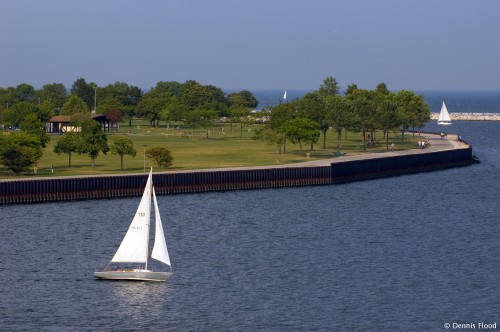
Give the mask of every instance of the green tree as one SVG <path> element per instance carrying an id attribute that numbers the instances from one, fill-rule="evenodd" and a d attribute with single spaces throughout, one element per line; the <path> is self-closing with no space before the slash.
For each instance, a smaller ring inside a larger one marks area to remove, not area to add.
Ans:
<path id="1" fill-rule="evenodd" d="M 375 90 L 379 93 L 383 95 L 389 95 L 390 93 L 390 92 L 387 87 L 387 85 L 383 82 L 382 82 L 377 85 Z"/>
<path id="2" fill-rule="evenodd" d="M 12 133 L 8 135 L 0 135 L 0 163 L 10 169 L 16 175 L 24 171 L 28 171 L 31 167 L 35 166 L 40 159 L 43 153 L 40 143 L 39 138 L 33 135 L 22 132 Z"/>
<path id="3" fill-rule="evenodd" d="M 340 153 L 340 149 L 341 139 L 342 130 L 347 128 L 352 125 L 354 119 L 354 115 L 351 110 L 347 102 L 345 97 L 337 96 L 329 96 L 325 98 L 325 107 L 327 111 L 327 120 L 337 134 L 337 152 Z"/>
<path id="4" fill-rule="evenodd" d="M 430 119 L 430 109 L 425 101 L 422 96 L 416 95 L 413 91 L 403 90 L 398 92 L 395 96 L 395 100 L 400 108 L 401 125 L 402 133 L 402 139 L 404 142 L 404 135 L 405 131 L 412 127 L 414 131 L 416 125 L 419 129 L 424 126 Z"/>
<path id="5" fill-rule="evenodd" d="M 167 148 L 163 147 L 151 147 L 146 150 L 145 153 L 147 157 L 152 159 L 155 161 L 159 168 L 166 168 L 172 165 L 174 159 L 173 158 L 170 151 Z"/>
<path id="6" fill-rule="evenodd" d="M 71 95 L 79 97 L 87 105 L 87 109 L 94 109 L 95 96 L 96 90 L 95 92 L 96 83 L 91 83 L 87 84 L 84 78 L 78 78 L 73 84 L 70 90 Z"/>
<path id="7" fill-rule="evenodd" d="M 345 96 L 347 96 L 351 94 L 355 91 L 359 89 L 358 88 L 356 84 L 353 83 L 349 85 L 348 86 L 345 92 Z"/>
<path id="8" fill-rule="evenodd" d="M 36 97 L 36 93 L 35 89 L 31 85 L 24 83 L 22 83 L 15 88 L 15 96 L 18 101 L 31 102 L 35 102 Z"/>
<path id="9" fill-rule="evenodd" d="M 208 141 L 209 135 L 209 129 L 213 124 L 214 120 L 217 116 L 215 111 L 206 109 L 197 109 L 197 110 L 190 112 L 185 122 L 192 127 L 194 135 L 196 134 L 196 127 L 200 127 L 205 129 L 206 133 L 206 138 Z"/>
<path id="10" fill-rule="evenodd" d="M 175 96 L 177 96 L 180 94 L 182 85 L 181 83 L 174 81 L 169 81 L 165 82 L 163 81 L 159 81 L 154 88 L 151 89 L 151 91 L 161 92 L 165 92 Z"/>
<path id="11" fill-rule="evenodd" d="M 394 98 L 389 98 L 384 101 L 381 104 L 377 109 L 378 117 L 380 125 L 380 129 L 386 130 L 386 150 L 390 149 L 389 148 L 389 132 L 399 126 L 401 122 L 400 118 L 400 114 L 398 108 L 398 104 L 392 100 Z"/>
<path id="12" fill-rule="evenodd" d="M 99 154 L 101 152 L 105 154 L 109 151 L 109 147 L 107 143 L 107 138 L 106 134 L 102 130 L 101 125 L 97 122 L 91 119 L 84 120 L 81 125 L 81 143 L 79 147 L 79 152 L 84 153 L 88 155 L 92 162 L 92 170 L 95 166 L 95 161 Z"/>
<path id="13" fill-rule="evenodd" d="M 72 94 L 64 104 L 60 111 L 60 115 L 69 116 L 71 121 L 74 126 L 80 126 L 81 123 L 89 119 L 91 114 L 89 109 L 87 105 L 83 100 L 76 96 Z"/>
<path id="14" fill-rule="evenodd" d="M 67 91 L 65 87 L 62 83 L 55 83 L 51 84 L 47 84 L 43 86 L 41 90 L 37 91 L 38 95 L 41 99 L 42 102 L 50 102 L 53 107 L 51 113 L 55 112 L 61 108 L 66 101 L 68 97 Z"/>
<path id="15" fill-rule="evenodd" d="M 160 115 L 161 111 L 166 108 L 170 104 L 175 103 L 176 98 L 170 94 L 166 92 L 162 92 L 155 90 L 145 94 L 137 106 L 137 114 L 142 117 L 150 121 L 151 126 L 159 126 Z"/>
<path id="16" fill-rule="evenodd" d="M 281 154 L 281 147 L 284 143 L 285 139 L 285 135 L 281 132 L 276 129 L 274 129 L 269 125 L 265 125 L 258 128 L 254 133 L 253 140 L 263 140 L 268 142 L 271 144 L 276 144 L 276 151 L 277 155 Z"/>
<path id="17" fill-rule="evenodd" d="M 221 89 L 211 85 L 202 85 L 196 81 L 190 80 L 181 85 L 181 90 L 179 96 L 181 102 L 187 106 L 191 110 L 199 109 L 203 108 L 207 108 L 207 104 L 216 102 L 214 103 L 226 104 L 226 99 L 222 90 Z"/>
<path id="18" fill-rule="evenodd" d="M 68 166 L 71 167 L 71 161 L 72 153 L 77 153 L 81 150 L 80 147 L 81 138 L 80 133 L 72 132 L 68 132 L 63 135 L 57 142 L 54 147 L 53 151 L 59 155 L 62 153 L 64 154 L 68 154 Z"/>
<path id="19" fill-rule="evenodd" d="M 54 114 L 55 110 L 56 110 L 54 105 L 52 101 L 48 100 L 44 100 L 38 108 L 37 111 L 37 116 L 40 121 L 44 123 L 47 123 Z"/>
<path id="20" fill-rule="evenodd" d="M 36 114 L 37 110 L 36 106 L 29 102 L 23 101 L 16 103 L 3 112 L 3 121 L 6 125 L 13 126 L 19 126 L 21 122 L 23 122 L 26 116 L 30 114 Z"/>
<path id="21" fill-rule="evenodd" d="M 313 150 L 313 144 L 317 142 L 320 136 L 319 125 L 315 122 L 309 119 L 303 118 L 296 118 L 285 121 L 280 129 L 291 142 L 295 144 L 299 143 L 301 151 L 302 149 L 302 142 L 305 142 L 311 144 L 311 150 Z"/>
<path id="22" fill-rule="evenodd" d="M 118 136 L 114 138 L 114 139 L 111 146 L 111 153 L 115 155 L 119 155 L 120 157 L 120 166 L 122 171 L 123 169 L 123 159 L 124 155 L 129 155 L 133 157 L 135 157 L 137 152 L 133 145 L 133 141 L 130 138 L 122 136 Z"/>
<path id="23" fill-rule="evenodd" d="M 325 106 L 325 98 L 318 92 L 307 93 L 301 100 L 297 114 L 299 118 L 300 117 L 307 118 L 318 123 L 320 129 L 323 134 L 323 149 L 327 148 L 326 147 L 326 135 L 328 130 L 330 126 L 327 120 L 327 114 Z"/>
<path id="24" fill-rule="evenodd" d="M 319 94 L 324 97 L 338 95 L 340 90 L 340 87 L 337 82 L 336 78 L 332 77 L 326 77 L 323 81 L 323 85 L 322 83 L 319 90 Z"/>
<path id="25" fill-rule="evenodd" d="M 259 102 L 251 92 L 247 90 L 241 90 L 243 91 L 227 94 L 226 98 L 230 107 L 231 107 L 236 104 L 236 107 L 256 108 Z"/>
<path id="26" fill-rule="evenodd" d="M 40 144 L 44 149 L 50 140 L 50 138 L 46 132 L 44 128 L 44 124 L 39 120 L 36 114 L 28 114 L 21 123 L 20 127 L 22 131 L 35 136 L 39 138 Z"/>
<path id="27" fill-rule="evenodd" d="M 358 89 L 353 91 L 348 95 L 346 97 L 352 110 L 355 115 L 357 125 L 362 132 L 362 139 L 363 151 L 367 150 L 366 149 L 366 136 L 365 134 L 367 129 L 373 127 L 373 124 L 376 112 L 372 99 L 372 94 L 370 91 L 362 89 Z"/>

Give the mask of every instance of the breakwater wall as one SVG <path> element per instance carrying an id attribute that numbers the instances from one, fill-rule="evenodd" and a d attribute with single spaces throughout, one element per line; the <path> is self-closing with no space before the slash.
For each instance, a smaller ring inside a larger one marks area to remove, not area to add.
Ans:
<path id="1" fill-rule="evenodd" d="M 465 149 L 460 149 L 418 154 L 409 154 L 390 157 L 365 159 L 332 164 L 332 184 L 360 180 L 414 173 L 468 165 L 472 164 L 474 160 L 471 147 Z"/>
<path id="2" fill-rule="evenodd" d="M 500 121 L 500 113 L 449 113 L 451 120 L 470 121 Z M 439 117 L 439 113 L 432 113 L 431 116 L 431 120 L 437 120 Z"/>
<path id="3" fill-rule="evenodd" d="M 345 160 L 333 163 L 327 166 L 299 166 L 263 168 L 255 169 L 221 170 L 155 173 L 152 178 L 158 195 L 253 189 L 322 185 L 327 185 L 352 181 L 441 169 L 451 167 L 469 165 L 473 163 L 472 147 L 467 148 L 425 153 L 398 155 L 378 158 Z M 74 177 L 10 180 L 0 181 L 0 204 L 8 204 L 90 199 L 137 196 L 141 195 L 147 178 L 146 174 Z"/>

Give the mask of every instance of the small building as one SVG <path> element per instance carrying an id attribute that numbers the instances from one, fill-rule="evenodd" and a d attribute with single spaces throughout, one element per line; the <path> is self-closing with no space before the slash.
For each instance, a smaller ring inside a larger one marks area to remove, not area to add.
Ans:
<path id="1" fill-rule="evenodd" d="M 51 117 L 46 125 L 46 133 L 63 134 L 69 132 L 79 132 L 80 128 L 72 125 L 70 120 L 70 116 L 59 115 Z"/>
<path id="2" fill-rule="evenodd" d="M 80 132 L 81 128 L 78 126 L 74 126 L 71 122 L 71 117 L 63 115 L 56 115 L 49 119 L 46 125 L 46 132 L 54 134 L 63 134 L 69 132 Z M 104 114 L 91 114 L 90 118 L 100 123 L 104 131 L 110 130 L 110 122 Z"/>

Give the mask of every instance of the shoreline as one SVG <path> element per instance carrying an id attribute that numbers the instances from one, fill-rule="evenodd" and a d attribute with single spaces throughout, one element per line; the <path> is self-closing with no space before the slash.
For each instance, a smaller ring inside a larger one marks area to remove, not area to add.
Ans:
<path id="1" fill-rule="evenodd" d="M 155 187 L 158 195 L 235 190 L 240 190 L 335 184 L 353 181 L 414 173 L 470 165 L 474 162 L 472 147 L 465 142 L 457 142 L 457 135 L 449 135 L 443 139 L 437 134 L 422 133 L 421 137 L 431 145 L 424 149 L 418 148 L 408 150 L 392 151 L 351 155 L 291 164 L 281 164 L 262 166 L 223 168 L 199 170 L 158 172 L 153 174 L 155 178 Z M 55 201 L 140 196 L 144 185 L 145 173 L 134 174 L 96 175 L 0 180 L 0 204 L 13 204 Z"/>

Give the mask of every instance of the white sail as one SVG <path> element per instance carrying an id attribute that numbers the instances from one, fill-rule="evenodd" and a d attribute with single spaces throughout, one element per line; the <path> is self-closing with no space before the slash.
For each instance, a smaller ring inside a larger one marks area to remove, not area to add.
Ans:
<path id="1" fill-rule="evenodd" d="M 287 98 L 287 93 L 286 89 L 283 96 L 283 100 L 286 100 Z"/>
<path id="2" fill-rule="evenodd" d="M 153 247 L 151 257 L 168 265 L 171 266 L 171 264 L 168 252 L 160 215 L 156 197 L 155 192 L 153 186 L 153 197 L 155 212 L 155 238 Z"/>
<path id="3" fill-rule="evenodd" d="M 152 170 L 149 175 L 145 189 L 142 198 L 135 215 L 124 238 L 112 260 L 112 262 L 146 263 L 148 255 L 149 228 L 151 209 Z"/>
<path id="4" fill-rule="evenodd" d="M 443 101 L 441 109 L 438 120 L 438 124 L 447 124 L 451 123 L 451 119 L 445 104 L 444 101 Z"/>

